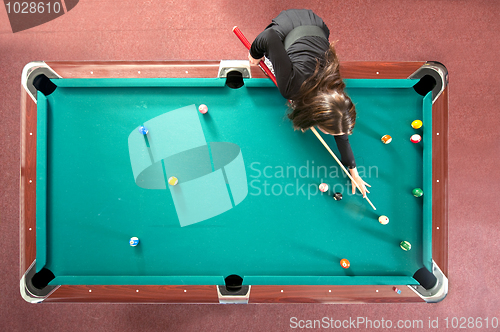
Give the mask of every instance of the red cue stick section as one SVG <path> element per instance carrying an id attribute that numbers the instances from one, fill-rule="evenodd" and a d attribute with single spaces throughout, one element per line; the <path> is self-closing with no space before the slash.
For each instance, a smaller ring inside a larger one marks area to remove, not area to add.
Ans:
<path id="1" fill-rule="evenodd" d="M 233 29 L 233 31 L 240 40 L 249 51 L 251 46 L 251 44 L 250 43 L 242 33 L 240 29 L 236 26 Z M 274 75 L 263 61 L 259 61 L 259 65 L 270 79 L 271 79 L 276 86 L 278 86 L 277 83 L 276 79 Z"/>

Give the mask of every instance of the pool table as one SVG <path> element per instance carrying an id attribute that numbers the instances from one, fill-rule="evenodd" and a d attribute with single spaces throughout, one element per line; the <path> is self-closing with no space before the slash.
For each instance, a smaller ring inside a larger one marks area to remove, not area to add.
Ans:
<path id="1" fill-rule="evenodd" d="M 271 303 L 440 302 L 448 293 L 447 264 L 448 73 L 439 62 L 342 62 L 340 70 L 357 111 L 356 125 L 350 140 L 360 175 L 371 185 L 369 197 L 376 210 L 358 193 L 352 195 L 350 181 L 311 131 L 294 131 L 287 117 L 287 102 L 261 70 L 244 61 L 32 62 L 23 69 L 21 106 L 20 291 L 27 302 Z M 338 156 L 334 137 L 322 134 L 326 142 Z M 423 126 L 416 130 L 410 125 L 414 119 L 422 120 Z M 327 193 L 317 190 L 321 182 L 330 185 Z M 412 248 L 406 252 L 400 246 L 401 241 L 408 241 Z M 413 134 L 421 135 L 420 143 L 409 142 Z M 384 214 L 390 221 L 384 226 L 377 219 Z M 424 191 L 420 198 L 411 193 L 416 187 Z M 350 268 L 340 266 L 340 259 L 349 259 Z M 197 110 L 202 103 L 209 108 L 205 115 Z M 393 141 L 385 145 L 380 137 L 390 135 Z M 138 237 L 139 245 L 130 245 L 131 237 Z M 333 200 L 333 193 L 342 193 L 343 199 Z M 174 176 L 178 184 L 169 183 Z"/>

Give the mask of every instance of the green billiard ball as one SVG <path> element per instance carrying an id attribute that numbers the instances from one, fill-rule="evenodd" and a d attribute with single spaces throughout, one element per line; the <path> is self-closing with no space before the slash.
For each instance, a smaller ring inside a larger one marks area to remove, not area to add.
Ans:
<path id="1" fill-rule="evenodd" d="M 412 194 L 416 197 L 421 197 L 423 194 L 423 190 L 419 188 L 415 188 L 414 190 L 413 188 Z"/>
<path id="2" fill-rule="evenodd" d="M 400 246 L 403 250 L 408 251 L 411 249 L 411 244 L 407 241 L 402 241 L 400 244 Z"/>

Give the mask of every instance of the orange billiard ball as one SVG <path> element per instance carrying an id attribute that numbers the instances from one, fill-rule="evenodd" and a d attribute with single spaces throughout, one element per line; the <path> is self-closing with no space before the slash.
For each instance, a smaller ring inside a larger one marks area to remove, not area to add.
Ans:
<path id="1" fill-rule="evenodd" d="M 346 259 L 341 259 L 340 264 L 344 269 L 346 269 L 350 267 L 350 262 Z"/>
<path id="2" fill-rule="evenodd" d="M 389 135 L 386 135 L 382 136 L 381 140 L 384 144 L 388 144 L 392 141 L 392 137 Z"/>

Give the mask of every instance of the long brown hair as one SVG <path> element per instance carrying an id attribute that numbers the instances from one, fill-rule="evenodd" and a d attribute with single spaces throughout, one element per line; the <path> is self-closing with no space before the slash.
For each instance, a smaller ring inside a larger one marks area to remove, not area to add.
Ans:
<path id="1" fill-rule="evenodd" d="M 345 84 L 341 78 L 339 70 L 339 63 L 333 43 L 331 43 L 329 49 L 325 54 L 325 58 L 322 64 L 318 59 L 315 71 L 301 86 L 298 94 L 289 105 L 292 110 L 288 113 L 288 117 L 292 122 L 295 129 L 309 129 L 310 127 L 317 126 L 331 134 L 351 134 L 355 124 L 356 116 L 356 110 L 354 105 L 345 92 Z"/>

